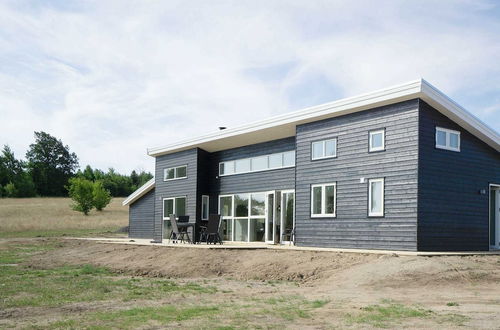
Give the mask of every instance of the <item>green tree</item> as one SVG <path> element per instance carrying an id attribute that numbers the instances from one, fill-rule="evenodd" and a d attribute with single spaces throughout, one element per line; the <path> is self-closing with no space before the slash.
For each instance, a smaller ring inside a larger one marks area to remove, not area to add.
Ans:
<path id="1" fill-rule="evenodd" d="M 96 181 L 93 185 L 93 204 L 96 209 L 96 210 L 101 211 L 109 204 L 111 200 L 111 196 L 110 192 L 106 189 L 104 187 L 102 182 L 100 181 Z"/>
<path id="2" fill-rule="evenodd" d="M 31 144 L 26 155 L 29 170 L 34 182 L 37 193 L 42 196 L 62 196 L 66 195 L 65 187 L 68 183 L 68 179 L 72 177 L 78 167 L 78 158 L 75 153 L 71 153 L 68 146 L 65 146 L 62 141 L 44 132 L 35 132 L 35 143 Z"/>
<path id="3" fill-rule="evenodd" d="M 0 156 L 0 186 L 6 187 L 10 184 L 8 193 L 4 192 L 7 197 L 32 197 L 36 195 L 36 193 L 33 181 L 30 175 L 25 170 L 26 165 L 23 161 L 16 159 L 14 154 L 9 146 L 5 145 Z M 0 196 L 2 196 L 1 191 Z"/>
<path id="4" fill-rule="evenodd" d="M 14 154 L 8 145 L 4 145 L 4 147 L 0 156 L 0 184 L 5 185 L 9 183 L 14 181 L 17 176 L 23 172 L 23 162 L 16 159 Z"/>
<path id="5" fill-rule="evenodd" d="M 18 191 L 14 184 L 13 183 L 9 183 L 5 186 L 4 190 L 5 190 L 6 197 L 17 197 L 18 193 Z"/>
<path id="6" fill-rule="evenodd" d="M 81 178 L 76 177 L 69 179 L 69 184 L 67 188 L 70 197 L 73 201 L 75 203 L 71 205 L 72 209 L 76 211 L 83 212 L 86 216 L 94 206 L 94 199 L 93 195 L 94 187 L 94 183 L 88 180 Z"/>

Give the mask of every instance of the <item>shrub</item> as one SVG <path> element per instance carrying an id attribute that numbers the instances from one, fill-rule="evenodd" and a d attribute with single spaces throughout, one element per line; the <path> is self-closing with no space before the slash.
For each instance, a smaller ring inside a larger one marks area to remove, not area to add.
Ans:
<path id="1" fill-rule="evenodd" d="M 111 195 L 109 190 L 105 189 L 102 182 L 100 181 L 96 181 L 93 185 L 93 204 L 95 208 L 99 211 L 101 211 L 110 203 L 111 199 Z"/>
<path id="2" fill-rule="evenodd" d="M 6 197 L 16 197 L 18 193 L 18 191 L 14 183 L 10 182 L 4 188 L 5 193 Z"/>
<path id="3" fill-rule="evenodd" d="M 94 183 L 88 180 L 80 178 L 71 178 L 69 181 L 69 186 L 67 187 L 70 198 L 75 202 L 72 206 L 72 209 L 76 211 L 83 212 L 86 216 L 94 206 L 93 192 L 94 188 Z"/>

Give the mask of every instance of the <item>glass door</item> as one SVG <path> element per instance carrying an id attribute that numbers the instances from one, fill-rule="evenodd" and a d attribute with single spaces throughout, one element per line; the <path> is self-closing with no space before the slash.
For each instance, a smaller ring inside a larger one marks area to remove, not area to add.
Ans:
<path id="1" fill-rule="evenodd" d="M 294 208 L 295 204 L 295 194 L 293 190 L 289 191 L 281 191 L 281 221 L 280 240 L 282 244 L 293 243 L 294 237 L 293 233 L 294 227 L 294 216 L 295 212 Z"/>
<path id="2" fill-rule="evenodd" d="M 273 191 L 271 192 L 267 192 L 266 195 L 266 207 L 265 230 L 265 242 L 270 244 L 274 244 L 274 223 L 275 211 L 274 213 L 275 207 L 275 192 Z"/>

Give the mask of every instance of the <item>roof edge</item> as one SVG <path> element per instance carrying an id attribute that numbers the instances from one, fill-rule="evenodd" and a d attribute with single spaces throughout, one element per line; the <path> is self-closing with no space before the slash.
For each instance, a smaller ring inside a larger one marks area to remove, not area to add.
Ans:
<path id="1" fill-rule="evenodd" d="M 154 177 L 140 187 L 130 195 L 122 202 L 122 206 L 125 206 L 131 204 L 140 198 L 155 187 L 155 179 Z"/>
<path id="2" fill-rule="evenodd" d="M 275 116 L 236 127 L 199 136 L 195 138 L 182 140 L 178 142 L 166 145 L 147 149 L 147 155 L 155 157 L 183 148 L 220 139 L 251 132 L 296 121 L 305 120 L 328 113 L 333 113 L 350 108 L 365 106 L 372 103 L 385 101 L 399 97 L 414 95 L 416 98 L 421 91 L 422 78 L 405 83 L 374 91 L 322 104 Z"/>
<path id="3" fill-rule="evenodd" d="M 263 131 L 293 125 L 297 125 L 317 120 L 339 116 L 350 113 L 399 102 L 419 97 L 428 103 L 472 133 L 500 153 L 500 135 L 493 129 L 458 104 L 424 79 L 420 78 L 412 81 L 382 89 L 295 111 L 271 117 L 267 119 L 257 121 L 244 125 L 207 134 L 166 145 L 147 149 L 147 154 L 154 157 L 201 146 L 214 143 L 230 138 L 246 134 L 251 135 Z"/>

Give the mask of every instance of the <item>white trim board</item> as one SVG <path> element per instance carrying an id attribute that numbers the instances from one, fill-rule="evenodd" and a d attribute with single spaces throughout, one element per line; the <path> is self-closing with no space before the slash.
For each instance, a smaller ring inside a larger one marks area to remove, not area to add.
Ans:
<path id="1" fill-rule="evenodd" d="M 124 206 L 131 204 L 140 198 L 155 187 L 155 178 L 153 177 L 152 179 L 147 182 L 142 186 L 135 191 L 125 199 L 122 203 L 123 207 Z"/>
<path id="2" fill-rule="evenodd" d="M 294 136 L 296 131 L 296 126 L 302 124 L 344 115 L 412 99 L 420 98 L 495 149 L 500 152 L 500 135 L 495 131 L 449 98 L 443 93 L 423 79 L 420 79 L 369 93 L 359 95 L 281 115 L 237 127 L 224 130 L 181 141 L 167 145 L 147 149 L 148 155 L 155 157 L 197 147 L 212 152 L 263 142 Z"/>

